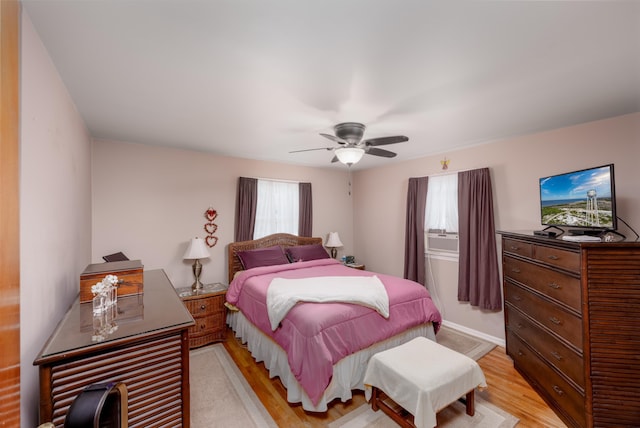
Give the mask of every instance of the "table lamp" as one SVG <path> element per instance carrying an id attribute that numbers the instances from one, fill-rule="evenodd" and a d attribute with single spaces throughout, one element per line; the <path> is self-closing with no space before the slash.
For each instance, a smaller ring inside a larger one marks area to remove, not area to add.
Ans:
<path id="1" fill-rule="evenodd" d="M 200 277 L 202 266 L 199 259 L 206 258 L 210 257 L 204 241 L 201 239 L 196 237 L 191 240 L 183 258 L 186 260 L 195 260 L 193 264 L 193 272 L 195 279 L 195 281 L 191 287 L 195 290 L 203 289 L 203 285 L 200 281 Z"/>
<path id="2" fill-rule="evenodd" d="M 339 237 L 338 232 L 330 232 L 327 239 L 325 246 L 330 249 L 330 251 L 331 257 L 335 259 L 337 256 L 337 247 L 342 247 L 343 245 Z"/>

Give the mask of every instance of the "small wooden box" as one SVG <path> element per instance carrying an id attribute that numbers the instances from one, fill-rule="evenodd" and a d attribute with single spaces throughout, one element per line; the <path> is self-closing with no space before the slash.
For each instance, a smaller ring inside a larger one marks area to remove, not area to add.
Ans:
<path id="1" fill-rule="evenodd" d="M 117 292 L 119 296 L 143 293 L 143 266 L 140 260 L 128 260 L 130 261 L 108 262 L 88 265 L 84 272 L 80 275 L 80 302 L 87 302 L 92 300 L 94 296 L 91 291 L 91 287 L 102 280 L 108 275 L 114 275 L 118 277 L 119 282 Z"/>

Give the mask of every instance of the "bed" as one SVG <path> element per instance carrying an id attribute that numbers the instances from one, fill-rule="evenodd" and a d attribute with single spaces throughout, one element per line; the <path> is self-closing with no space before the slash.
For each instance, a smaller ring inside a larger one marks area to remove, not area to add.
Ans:
<path id="1" fill-rule="evenodd" d="M 228 309 L 227 322 L 240 340 L 246 344 L 254 359 L 265 364 L 272 378 L 278 376 L 286 389 L 288 402 L 301 404 L 305 411 L 325 412 L 330 402 L 338 398 L 343 402 L 352 398 L 352 389 L 364 390 L 363 380 L 368 360 L 373 354 L 399 345 L 421 335 L 433 340 L 442 320 L 425 287 L 412 281 L 387 275 L 350 268 L 327 256 L 320 238 L 300 237 L 287 234 L 276 234 L 256 240 L 231 243 L 228 247 L 230 286 L 226 296 Z M 300 293 L 318 291 L 321 301 L 314 296 L 305 297 L 277 319 L 273 320 L 273 294 L 276 284 L 299 287 Z M 328 291 L 353 287 L 366 287 L 367 301 L 372 294 L 379 298 L 380 289 L 389 301 L 382 303 L 353 303 L 349 300 L 323 300 Z M 287 257 L 281 260 L 278 248 Z M 258 253 L 260 260 L 253 260 Z"/>

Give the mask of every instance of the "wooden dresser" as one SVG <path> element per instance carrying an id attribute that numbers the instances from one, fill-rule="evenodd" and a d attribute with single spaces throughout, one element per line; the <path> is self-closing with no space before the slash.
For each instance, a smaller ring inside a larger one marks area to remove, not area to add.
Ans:
<path id="1" fill-rule="evenodd" d="M 226 309 L 224 305 L 226 292 L 229 286 L 221 283 L 206 284 L 202 289 L 194 290 L 190 287 L 177 288 L 177 292 L 194 319 L 195 323 L 189 330 L 190 344 L 191 349 L 220 341 L 224 341 L 226 336 Z"/>
<path id="2" fill-rule="evenodd" d="M 640 422 L 640 325 L 637 318 L 640 313 L 640 243 L 579 243 L 535 236 L 530 232 L 501 232 L 505 307 L 506 342 L 507 353 L 514 361 L 514 366 L 569 426 L 582 427 L 596 427 L 613 426 L 638 427 Z"/>
<path id="3" fill-rule="evenodd" d="M 102 318 L 93 316 L 91 302 L 81 303 L 77 299 L 55 330 L 33 363 L 39 367 L 40 387 L 40 423 L 53 422 L 56 427 L 63 427 L 67 410 L 77 395 L 89 384 L 115 381 L 124 382 L 128 392 L 128 427 L 186 427 L 190 426 L 189 357 L 188 328 L 195 324 L 163 270 L 144 271 L 144 294 L 119 297 L 115 318 L 109 320 L 106 331 Z"/>

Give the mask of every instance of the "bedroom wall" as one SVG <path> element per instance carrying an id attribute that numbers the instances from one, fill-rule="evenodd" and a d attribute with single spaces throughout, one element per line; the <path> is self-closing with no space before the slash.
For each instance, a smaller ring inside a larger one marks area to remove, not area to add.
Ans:
<path id="1" fill-rule="evenodd" d="M 324 241 L 329 231 L 338 231 L 344 246 L 338 255 L 353 251 L 353 215 L 352 200 L 347 191 L 348 176 L 346 171 L 327 168 L 314 168 L 277 163 L 219 156 L 199 152 L 112 141 L 94 141 L 93 150 L 92 235 L 93 239 L 92 252 L 93 262 L 102 262 L 101 256 L 122 250 L 130 259 L 140 259 L 146 269 L 164 269 L 176 288 L 193 284 L 192 262 L 182 259 L 189 240 L 196 235 L 204 239 L 205 210 L 210 206 L 217 210 L 218 216 L 214 222 L 219 226 L 215 234 L 219 239 L 217 245 L 209 249 L 211 257 L 203 261 L 202 279 L 204 283 L 227 281 L 227 246 L 234 238 L 235 212 L 237 180 L 241 176 L 311 182 L 313 197 L 313 236 L 322 236 Z"/>
<path id="2" fill-rule="evenodd" d="M 90 261 L 91 243 L 91 182 L 90 159 L 91 141 L 85 126 L 38 35 L 34 29 L 27 15 L 23 12 L 21 20 L 21 101 L 20 120 L 21 124 L 20 163 L 20 284 L 21 426 L 34 427 L 38 425 L 39 388 L 37 368 L 32 363 L 51 333 L 78 293 L 79 274 Z"/>
<path id="3" fill-rule="evenodd" d="M 490 167 L 492 177 L 496 230 L 540 229 L 538 178 L 545 176 L 610 163 L 615 163 L 616 190 L 618 215 L 640 233 L 640 195 L 637 190 L 640 174 L 637 163 L 640 158 L 640 113 L 636 113 L 556 130 L 511 138 L 505 140 L 358 172 L 354 175 L 355 256 L 373 270 L 396 275 L 403 275 L 407 178 L 442 173 L 440 162 L 445 156 L 450 162 L 448 172 L 485 167 Z M 503 314 L 482 311 L 457 301 L 457 263 L 432 259 L 432 269 L 435 281 L 431 279 L 428 287 L 436 289 L 447 321 L 504 341 Z M 618 228 L 629 238 L 635 239 L 635 235 L 622 224 Z M 410 141 L 410 144 L 428 144 L 428 141 Z"/>

